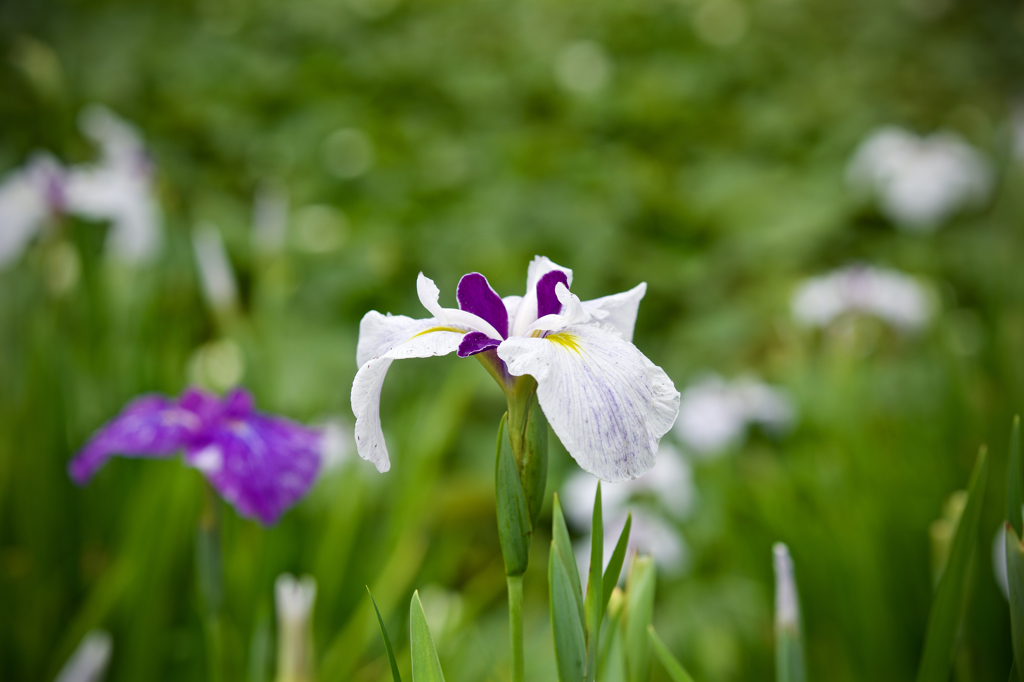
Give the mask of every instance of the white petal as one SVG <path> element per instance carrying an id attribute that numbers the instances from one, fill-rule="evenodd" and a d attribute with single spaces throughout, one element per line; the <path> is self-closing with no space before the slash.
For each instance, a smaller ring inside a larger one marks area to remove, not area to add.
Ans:
<path id="1" fill-rule="evenodd" d="M 581 324 L 590 321 L 590 316 L 583 308 L 578 297 L 570 293 L 568 289 L 562 284 L 558 283 L 555 289 L 556 296 L 562 305 L 562 313 L 546 315 L 535 322 L 526 329 L 522 336 L 530 336 L 533 331 L 557 331 L 574 324 Z"/>
<path id="2" fill-rule="evenodd" d="M 583 469 L 607 481 L 615 482 L 638 477 L 653 467 L 660 439 L 671 427 L 679 408 L 679 395 L 669 377 L 631 344 L 614 334 L 589 325 L 572 325 L 562 332 L 543 338 L 511 337 L 498 347 L 497 352 L 513 375 L 532 375 L 538 382 L 537 396 L 550 424 L 562 443 Z"/>
<path id="3" fill-rule="evenodd" d="M 572 282 L 572 270 L 565 268 L 554 263 L 544 256 L 535 256 L 534 260 L 528 266 L 527 284 L 526 293 L 517 309 L 513 324 L 510 328 L 510 336 L 525 336 L 528 328 L 537 320 L 538 308 L 536 289 L 539 280 L 547 273 L 555 270 L 559 270 L 565 273 L 570 287 Z"/>
<path id="4" fill-rule="evenodd" d="M 352 410 L 356 417 L 355 434 L 357 451 L 360 457 L 373 463 L 381 473 L 391 468 L 380 422 L 379 407 L 381 391 L 384 379 L 392 361 L 398 359 L 446 355 L 458 349 L 464 333 L 439 330 L 418 333 L 363 364 L 355 376 L 351 393 Z"/>
<path id="5" fill-rule="evenodd" d="M 496 340 L 503 338 L 489 322 L 474 314 L 457 309 L 442 308 L 438 302 L 440 293 L 435 283 L 421 272 L 418 277 L 417 284 L 417 292 L 421 303 L 441 325 L 463 328 L 467 331 L 479 331 Z"/>
<path id="6" fill-rule="evenodd" d="M 540 279 L 549 272 L 556 270 L 560 270 L 566 274 L 569 287 L 571 287 L 573 276 L 572 270 L 556 264 L 544 256 L 535 256 L 534 260 L 528 265 L 527 286 L 527 294 L 535 289 Z"/>
<path id="7" fill-rule="evenodd" d="M 47 185 L 59 178 L 62 171 L 56 161 L 47 155 L 39 154 L 29 160 L 24 167 L 14 170 L 0 181 L 0 267 L 19 257 L 35 234 L 48 218 L 50 210 L 47 198 Z"/>
<path id="8" fill-rule="evenodd" d="M 647 286 L 645 282 L 625 292 L 582 302 L 582 307 L 593 318 L 603 324 L 609 324 L 619 331 L 625 340 L 632 341 L 639 305 L 645 294 Z"/>
<path id="9" fill-rule="evenodd" d="M 419 333 L 432 327 L 443 326 L 435 318 L 417 319 L 399 315 L 383 314 L 376 311 L 370 311 L 361 319 L 357 347 L 357 363 L 360 367 L 370 360 L 383 354 Z"/>

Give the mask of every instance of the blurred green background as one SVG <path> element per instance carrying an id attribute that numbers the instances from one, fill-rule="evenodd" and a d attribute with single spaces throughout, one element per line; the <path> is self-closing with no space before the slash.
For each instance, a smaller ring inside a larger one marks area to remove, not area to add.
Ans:
<path id="1" fill-rule="evenodd" d="M 1013 110 L 1024 89 L 1024 5 L 1015 0 L 252 0 L 1 0 L 0 5 L 0 171 L 13 169 L 39 148 L 73 164 L 96 156 L 75 125 L 81 107 L 99 101 L 139 128 L 155 161 L 167 243 L 156 262 L 131 268 L 103 255 L 104 225 L 64 218 L 0 274 L 0 679 L 50 680 L 87 630 L 103 626 L 114 635 L 111 681 L 202 679 L 205 671 L 202 626 L 193 569 L 193 534 L 203 497 L 202 477 L 175 461 L 114 460 L 83 490 L 70 484 L 64 465 L 89 434 L 136 394 L 241 379 L 264 409 L 309 422 L 347 419 L 359 318 L 370 309 L 422 317 L 414 286 L 419 270 L 436 280 L 446 306 L 462 273 L 482 271 L 502 295 L 522 293 L 527 262 L 538 253 L 575 270 L 573 292 L 588 300 L 648 282 L 634 342 L 682 388 L 701 373 L 754 374 L 789 391 L 801 417 L 790 434 L 775 439 L 757 431 L 725 456 L 693 463 L 698 497 L 693 514 L 676 528 L 690 548 L 687 570 L 660 583 L 654 623 L 668 644 L 699 680 L 768 680 L 773 672 L 771 543 L 785 540 L 793 553 L 805 617 L 812 680 L 910 680 L 919 659 L 933 584 L 928 529 L 951 492 L 965 486 L 979 444 L 991 445 L 993 476 L 955 672 L 958 680 L 1006 680 L 1011 660 L 1007 606 L 993 579 L 989 540 L 1000 522 L 1010 417 L 1024 405 L 1024 162 L 1014 156 Z M 420 587 L 448 680 L 503 680 L 508 673 L 505 592 L 493 510 L 494 432 L 505 401 L 477 363 L 448 358 L 397 363 L 385 383 L 382 416 L 394 467 L 386 475 L 354 457 L 325 474 L 309 497 L 267 532 L 225 508 L 226 644 L 235 679 L 266 680 L 260 644 L 272 625 L 272 581 L 282 571 L 313 574 L 319 582 L 315 627 L 321 680 L 379 681 L 390 675 L 363 586 L 369 583 L 406 661 L 409 594 Z M 865 135 L 883 124 L 958 132 L 987 158 L 997 178 L 988 200 L 929 234 L 903 233 L 846 187 L 846 164 Z M 861 260 L 920 276 L 934 294 L 938 311 L 921 334 L 902 334 L 872 319 L 818 332 L 794 323 L 789 302 L 801 280 Z M 545 577 L 546 529 L 537 539 L 526 583 L 527 679 L 554 680 Z M 239 281 L 239 306 L 215 311 L 203 300 L 190 235 L 201 222 L 219 228 Z M 289 197 L 287 245 L 269 254 L 252 246 L 253 197 L 268 187 Z M 55 250 L 71 247 L 81 267 L 70 283 L 53 274 Z M 577 466 L 556 443 L 548 488 L 553 492 Z"/>

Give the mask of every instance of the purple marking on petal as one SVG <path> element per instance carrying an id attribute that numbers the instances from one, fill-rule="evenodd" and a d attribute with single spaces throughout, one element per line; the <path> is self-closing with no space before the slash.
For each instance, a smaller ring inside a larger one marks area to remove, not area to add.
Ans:
<path id="1" fill-rule="evenodd" d="M 508 313 L 502 300 L 489 284 L 486 278 L 481 273 L 470 273 L 462 277 L 457 287 L 457 299 L 460 309 L 476 315 L 491 324 L 501 335 L 503 340 L 508 337 Z"/>
<path id="2" fill-rule="evenodd" d="M 165 397 L 150 395 L 134 400 L 117 416 L 98 430 L 68 465 L 69 476 L 79 485 L 85 484 L 110 457 L 117 455 L 140 457 L 165 457 L 184 447 L 204 429 L 204 423 L 198 415 Z"/>
<path id="3" fill-rule="evenodd" d="M 502 341 L 492 339 L 482 332 L 470 332 L 465 335 L 458 349 L 457 353 L 459 357 L 468 357 L 499 346 Z"/>
<path id="4" fill-rule="evenodd" d="M 559 270 L 552 270 L 541 277 L 536 287 L 538 306 L 538 319 L 549 314 L 559 314 L 562 309 L 562 304 L 558 299 L 555 291 L 556 285 L 560 282 L 568 288 L 568 280 L 566 274 Z"/>
<path id="5" fill-rule="evenodd" d="M 210 432 L 208 441 L 191 446 L 186 454 L 186 460 L 201 471 L 225 500 L 234 506 L 240 515 L 257 519 L 266 526 L 274 524 L 284 512 L 305 495 L 314 482 L 320 469 L 322 435 L 319 430 L 307 427 L 283 418 L 254 413 L 245 419 L 226 419 Z"/>

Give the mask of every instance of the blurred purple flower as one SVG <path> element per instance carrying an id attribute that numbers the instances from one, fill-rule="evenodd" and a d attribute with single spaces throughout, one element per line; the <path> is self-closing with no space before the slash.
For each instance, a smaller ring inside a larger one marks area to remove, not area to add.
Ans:
<path id="1" fill-rule="evenodd" d="M 259 519 L 264 525 L 271 525 L 307 492 L 316 478 L 321 464 L 322 435 L 319 431 L 282 418 L 256 412 L 252 395 L 242 388 L 235 388 L 222 399 L 191 387 L 177 400 L 157 395 L 143 396 L 133 401 L 116 417 L 98 430 L 69 464 L 68 473 L 77 484 L 85 484 L 104 463 L 115 454 L 138 457 L 167 457 L 183 449 L 186 463 L 202 472 L 225 500 L 232 504 L 242 516 Z"/>

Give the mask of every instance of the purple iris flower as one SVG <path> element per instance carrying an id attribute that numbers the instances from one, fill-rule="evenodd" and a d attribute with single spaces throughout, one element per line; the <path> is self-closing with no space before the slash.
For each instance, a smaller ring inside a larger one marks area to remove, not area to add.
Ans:
<path id="1" fill-rule="evenodd" d="M 143 396 L 134 400 L 116 417 L 98 430 L 68 465 L 69 474 L 78 485 L 85 484 L 108 459 L 116 454 L 138 457 L 168 457 L 183 449 L 186 463 L 202 472 L 223 498 L 234 506 L 240 515 L 271 525 L 306 493 L 316 479 L 321 464 L 322 432 L 285 419 L 256 412 L 252 394 L 241 388 L 232 389 L 223 399 L 195 388 L 189 388 L 176 400 L 158 395 Z"/>

